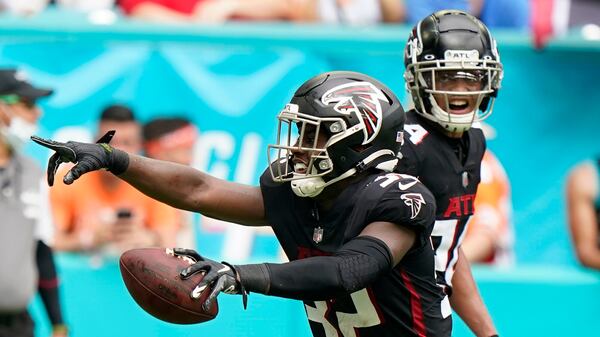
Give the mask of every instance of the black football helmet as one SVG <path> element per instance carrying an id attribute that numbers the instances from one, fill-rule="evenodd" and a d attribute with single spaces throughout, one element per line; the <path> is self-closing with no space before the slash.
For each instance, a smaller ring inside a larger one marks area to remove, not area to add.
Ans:
<path id="1" fill-rule="evenodd" d="M 295 93 L 289 104 L 278 114 L 279 126 L 276 144 L 268 146 L 269 163 L 279 159 L 280 164 L 270 165 L 273 179 L 278 182 L 291 181 L 292 189 L 299 197 L 315 197 L 327 186 L 371 167 L 391 172 L 397 164 L 397 157 L 403 137 L 402 132 L 405 118 L 405 114 L 400 102 L 390 89 L 378 81 L 364 74 L 344 71 L 335 71 L 321 74 L 306 81 Z M 294 153 L 299 151 L 308 153 L 308 162 L 299 164 L 292 161 Z M 319 145 L 318 141 L 320 137 L 327 141 Z"/>
<path id="2" fill-rule="evenodd" d="M 412 31 L 405 48 L 404 61 L 406 69 L 404 76 L 407 90 L 411 95 L 416 111 L 423 116 L 437 123 L 450 132 L 462 132 L 468 130 L 474 122 L 481 121 L 490 115 L 503 77 L 503 70 L 496 43 L 485 25 L 473 15 L 457 10 L 444 10 L 435 13 L 418 22 Z M 478 84 L 478 89 L 467 91 L 450 91 L 435 87 L 441 81 L 450 73 L 456 78 L 461 78 Z M 452 113 L 450 106 L 450 97 L 456 99 L 467 95 L 476 95 L 474 110 L 466 113 Z M 446 103 L 440 106 L 433 96 L 443 97 Z"/>

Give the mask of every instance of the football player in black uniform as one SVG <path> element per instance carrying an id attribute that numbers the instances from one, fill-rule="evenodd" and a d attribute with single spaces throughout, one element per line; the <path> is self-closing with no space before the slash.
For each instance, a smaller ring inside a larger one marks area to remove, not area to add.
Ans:
<path id="1" fill-rule="evenodd" d="M 405 125 L 406 141 L 402 148 L 397 172 L 418 177 L 434 194 L 437 206 L 436 220 L 431 237 L 435 251 L 435 263 L 438 282 L 448 296 L 443 302 L 442 313 L 445 318 L 451 314 L 451 306 L 477 336 L 492 336 L 497 334 L 491 318 L 478 292 L 467 261 L 460 248 L 467 221 L 474 211 L 473 203 L 480 178 L 480 167 L 486 146 L 482 131 L 472 125 L 490 115 L 501 83 L 503 72 L 495 41 L 484 24 L 476 18 L 462 11 L 448 10 L 434 13 L 417 23 L 411 33 L 406 46 L 404 58 L 406 87 L 411 97 L 413 107 L 408 111 Z"/>
<path id="2" fill-rule="evenodd" d="M 444 294 L 435 281 L 433 250 L 429 239 L 435 215 L 435 201 L 430 191 L 414 177 L 391 172 L 397 164 L 405 115 L 399 101 L 387 87 L 366 75 L 350 72 L 329 72 L 308 80 L 296 92 L 290 103 L 279 114 L 278 144 L 269 146 L 270 165 L 260 180 L 260 187 L 243 185 L 221 180 L 185 166 L 150 159 L 120 151 L 107 144 L 63 143 L 34 138 L 39 143 L 57 151 L 49 160 L 48 183 L 52 184 L 57 166 L 64 161 L 79 162 L 62 180 L 69 185 L 82 174 L 91 170 L 106 168 L 150 196 L 177 207 L 200 212 L 210 217 L 252 226 L 271 226 L 291 262 L 279 264 L 267 263 L 234 266 L 204 258 L 193 250 L 174 249 L 175 254 L 190 256 L 198 262 L 182 272 L 183 279 L 201 271 L 208 272 L 191 296 L 198 297 L 207 285 L 212 288 L 210 298 L 201 305 L 208 307 L 220 292 L 242 294 L 245 302 L 247 291 L 305 301 L 306 315 L 316 337 L 450 336 L 452 319 L 441 317 L 441 302 Z"/>

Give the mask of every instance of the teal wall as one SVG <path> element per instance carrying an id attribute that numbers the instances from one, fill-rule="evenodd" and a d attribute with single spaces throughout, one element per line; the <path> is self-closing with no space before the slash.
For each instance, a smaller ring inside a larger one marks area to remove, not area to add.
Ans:
<path id="1" fill-rule="evenodd" d="M 65 127 L 93 130 L 99 109 L 116 99 L 134 105 L 142 121 L 159 114 L 183 112 L 195 121 L 203 132 L 200 168 L 228 179 L 254 184 L 266 164 L 265 146 L 274 140 L 275 116 L 297 86 L 309 77 L 326 70 L 345 69 L 366 72 L 384 81 L 401 97 L 405 97 L 402 76 L 402 52 L 408 29 L 402 26 L 353 28 L 290 25 L 233 24 L 220 27 L 159 26 L 133 22 L 121 22 L 111 26 L 91 25 L 82 17 L 51 11 L 40 18 L 26 20 L 0 19 L 0 65 L 22 65 L 37 83 L 54 87 L 57 93 L 45 103 L 46 113 L 42 119 L 42 136 L 64 135 Z M 496 34 L 505 69 L 505 78 L 495 111 L 488 121 L 497 131 L 498 137 L 488 143 L 505 165 L 513 186 L 516 234 L 516 254 L 519 262 L 572 265 L 574 261 L 566 228 L 562 192 L 567 169 L 576 162 L 600 152 L 600 144 L 596 132 L 600 123 L 600 106 L 597 102 L 600 76 L 600 43 L 570 36 L 552 43 L 543 51 L 534 51 L 526 35 L 499 30 Z M 47 154 L 44 149 L 32 146 L 29 150 L 43 162 Z"/>
<path id="2" fill-rule="evenodd" d="M 119 22 L 113 26 L 90 25 L 84 17 L 49 11 L 37 19 L 0 18 L 0 65 L 21 65 L 29 72 L 34 82 L 56 88 L 56 94 L 44 103 L 41 137 L 66 137 L 76 130 L 93 131 L 99 109 L 116 99 L 131 104 L 143 121 L 159 114 L 185 112 L 203 131 L 198 167 L 224 178 L 246 183 L 255 183 L 266 164 L 265 147 L 274 140 L 275 116 L 297 86 L 310 76 L 326 70 L 343 69 L 367 72 L 388 84 L 399 96 L 404 97 L 401 56 L 408 28 L 400 26 L 360 28 L 262 24 L 232 24 L 220 27 L 158 26 L 134 22 Z M 588 323 L 600 314 L 597 303 L 600 288 L 597 275 L 576 270 L 566 226 L 562 193 L 567 170 L 574 163 L 600 152 L 598 133 L 600 122 L 599 86 L 600 70 L 600 43 L 569 36 L 553 42 L 543 51 L 534 51 L 526 35 L 499 30 L 496 34 L 505 69 L 505 79 L 494 113 L 488 121 L 496 129 L 498 136 L 488 144 L 503 162 L 512 182 L 515 216 L 517 268 L 506 271 L 477 269 L 476 274 L 485 297 L 504 335 L 584 335 Z M 225 336 L 283 335 L 306 334 L 301 307 L 290 302 L 253 296 L 248 312 L 241 312 L 238 298 L 223 298 L 222 313 L 215 322 L 192 328 L 169 326 L 148 318 L 127 297 L 115 268 L 92 270 L 62 257 L 59 264 L 64 278 L 63 289 L 68 317 L 74 326 L 73 336 L 128 336 L 135 332 L 147 336 L 218 334 Z M 216 258 L 220 252 L 222 233 L 198 233 L 203 253 Z M 277 252 L 274 238 L 262 236 L 253 249 L 252 259 L 273 258 Z M 27 150 L 43 163 L 48 154 L 42 148 L 32 146 Z M 456 336 L 466 336 L 464 326 L 458 323 Z M 248 317 L 265 322 L 256 326 Z"/>

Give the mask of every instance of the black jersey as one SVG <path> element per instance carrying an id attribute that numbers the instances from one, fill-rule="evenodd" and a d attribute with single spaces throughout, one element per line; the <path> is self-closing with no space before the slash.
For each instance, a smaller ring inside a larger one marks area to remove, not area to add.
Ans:
<path id="1" fill-rule="evenodd" d="M 474 212 L 474 203 L 477 187 L 480 181 L 480 167 L 486 147 L 484 135 L 480 129 L 472 127 L 464 133 L 462 141 L 468 145 L 464 148 L 463 160 L 459 159 L 451 140 L 433 125 L 417 114 L 413 109 L 407 112 L 407 119 L 404 126 L 405 134 L 405 141 L 401 150 L 401 157 L 397 170 L 400 173 L 412 175 L 418 177 L 433 194 L 437 204 L 436 220 L 432 234 L 432 241 L 435 249 L 436 269 L 438 283 L 451 295 L 451 281 L 458 256 L 458 248 L 461 243 L 467 221 Z M 444 315 L 450 315 L 449 303 L 444 300 Z"/>
<path id="2" fill-rule="evenodd" d="M 331 209 L 325 214 L 319 212 L 314 199 L 297 197 L 292 191 L 289 183 L 274 183 L 268 171 L 262 175 L 260 183 L 265 205 L 266 216 L 289 259 L 294 260 L 315 256 L 331 255 L 356 236 L 369 224 L 376 221 L 385 221 L 412 228 L 418 235 L 414 246 L 391 272 L 368 287 L 347 295 L 324 301 L 304 301 L 306 313 L 314 337 L 349 337 L 353 336 L 372 337 L 401 336 L 450 336 L 452 322 L 450 318 L 441 318 L 440 307 L 444 294 L 436 284 L 434 268 L 433 251 L 429 238 L 434 218 L 435 201 L 431 193 L 414 177 L 392 173 L 375 172 L 353 183 L 337 196 Z"/>

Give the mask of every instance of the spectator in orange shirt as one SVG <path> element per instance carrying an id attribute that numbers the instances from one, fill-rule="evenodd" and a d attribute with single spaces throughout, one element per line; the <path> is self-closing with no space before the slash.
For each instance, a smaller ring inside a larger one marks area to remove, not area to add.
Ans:
<path id="1" fill-rule="evenodd" d="M 481 181 L 478 187 L 475 202 L 475 212 L 468 224 L 466 233 L 462 245 L 463 251 L 471 263 L 481 263 L 506 266 L 514 263 L 513 245 L 514 241 L 512 218 L 512 206 L 510 184 L 505 171 L 497 157 L 488 149 L 484 155 L 481 167 Z"/>
<path id="2" fill-rule="evenodd" d="M 150 246 L 174 246 L 180 219 L 176 210 L 148 197 L 108 172 L 95 172 L 84 177 L 86 184 L 72 185 L 68 186 L 60 183 L 50 190 L 50 199 L 57 231 L 56 236 L 56 249 L 70 251 L 88 251 L 106 248 L 115 254 L 131 248 Z M 131 153 L 141 152 L 142 147 L 141 125 L 135 120 L 132 110 L 122 105 L 112 105 L 102 111 L 97 134 L 102 135 L 110 130 L 118 130 L 112 142 Z"/>
<path id="3" fill-rule="evenodd" d="M 151 158 L 173 162 L 188 166 L 192 165 L 194 147 L 198 139 L 199 135 L 197 128 L 188 119 L 177 117 L 172 117 L 168 118 L 157 118 L 150 121 L 143 126 L 144 151 L 147 156 Z M 181 227 L 178 232 L 176 240 L 176 246 L 181 247 L 196 248 L 194 237 L 193 224 L 193 214 L 189 212 L 181 210 L 177 210 L 181 220 L 180 221 Z"/>

